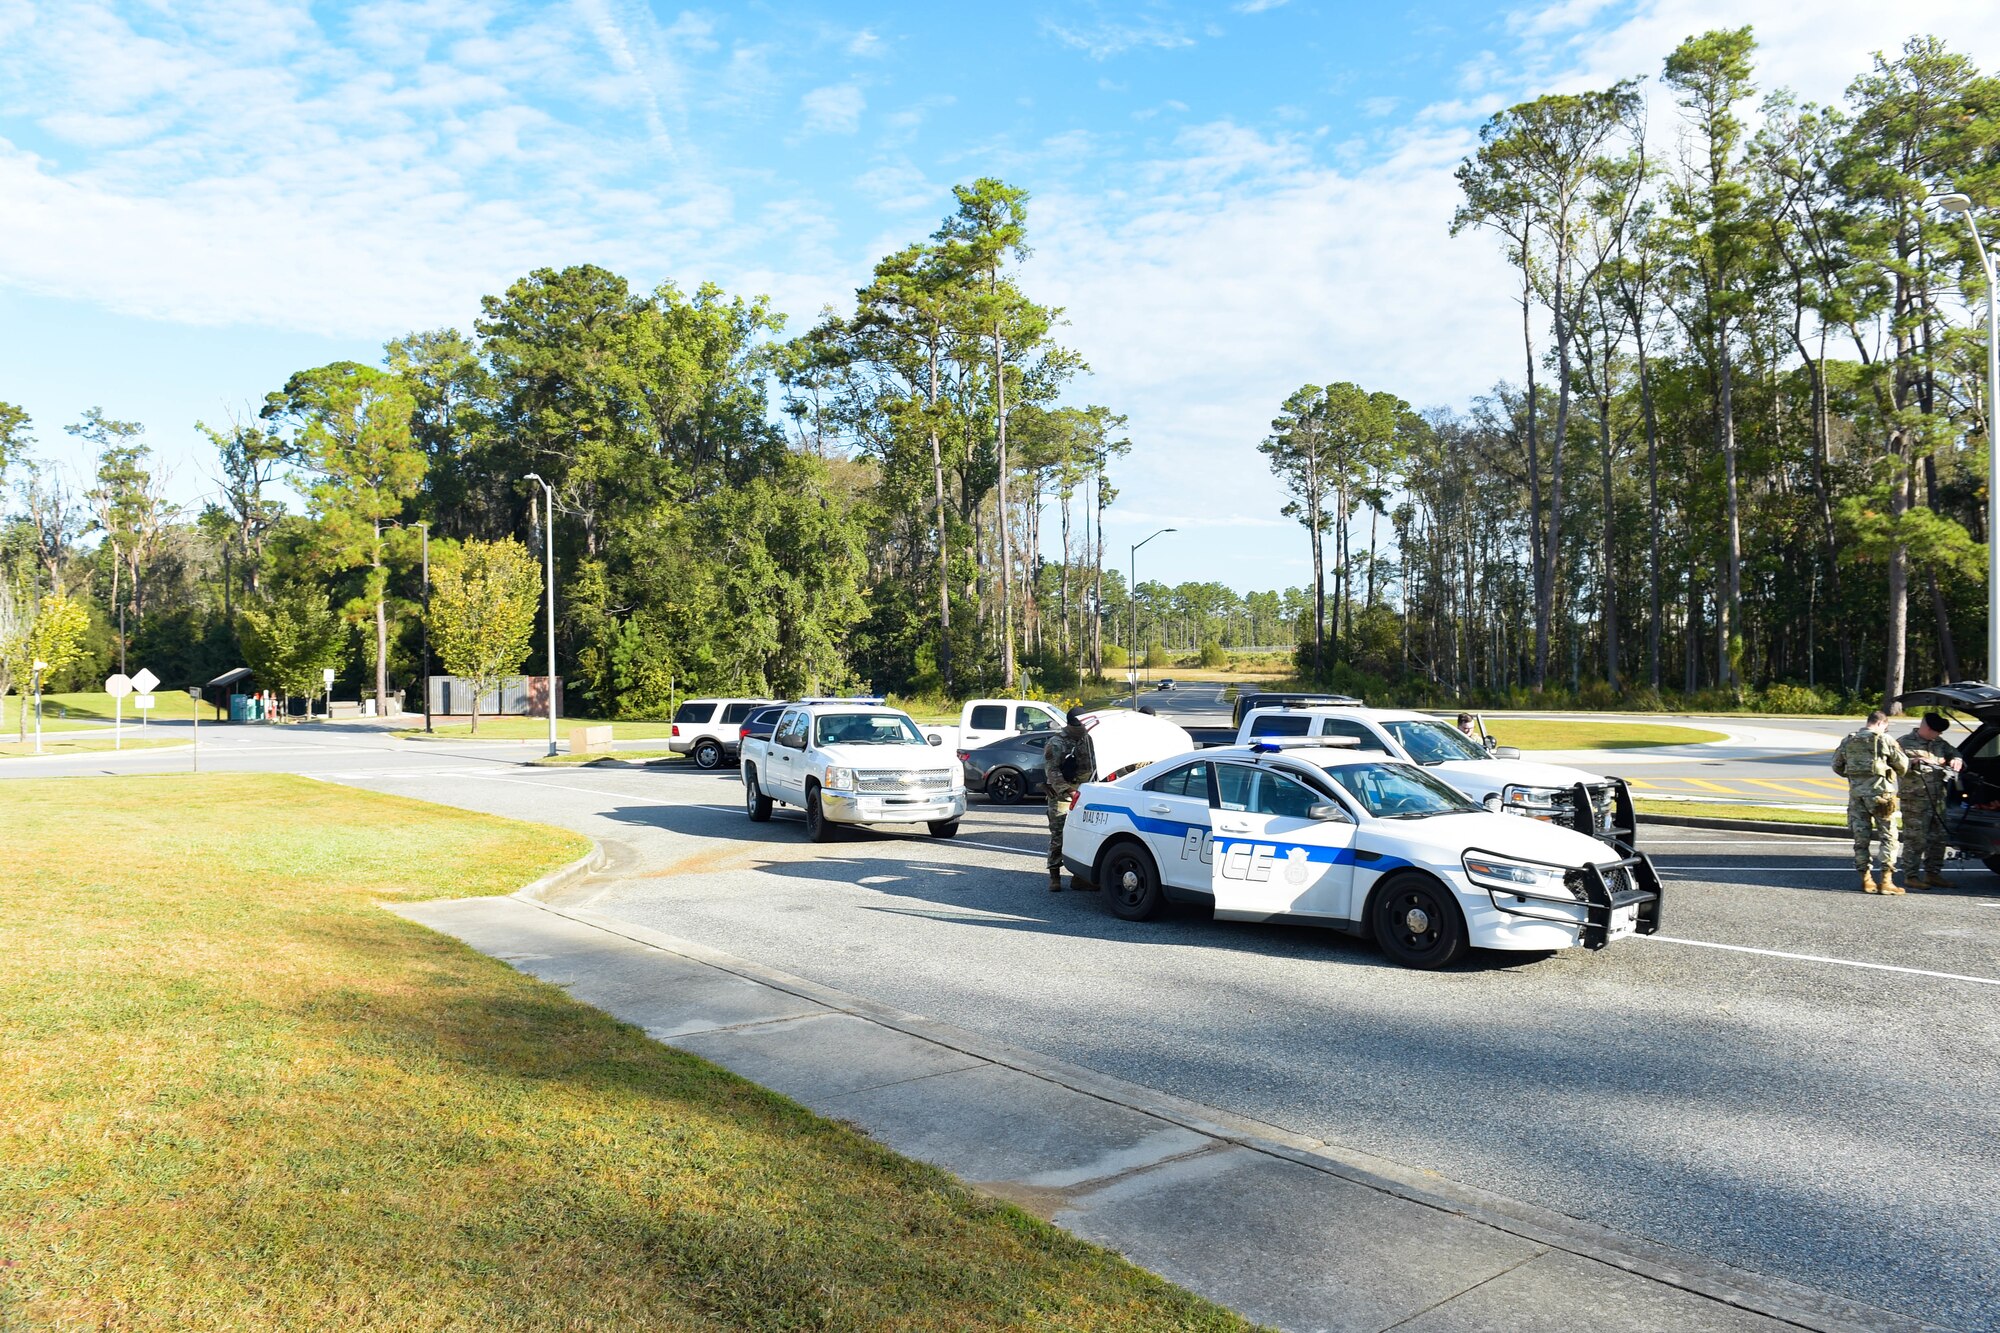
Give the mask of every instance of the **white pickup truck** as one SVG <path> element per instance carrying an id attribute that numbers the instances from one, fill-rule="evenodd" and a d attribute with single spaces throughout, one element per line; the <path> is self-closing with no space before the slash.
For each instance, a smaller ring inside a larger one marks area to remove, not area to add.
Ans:
<path id="1" fill-rule="evenodd" d="M 768 739 L 745 738 L 739 760 L 748 817 L 757 823 L 769 820 L 776 803 L 803 809 L 809 838 L 816 842 L 829 841 L 841 824 L 924 823 L 933 837 L 954 837 L 967 805 L 963 777 L 955 752 L 937 739 L 927 738 L 907 714 L 881 705 L 826 702 L 792 705 L 779 717 Z"/>
<path id="2" fill-rule="evenodd" d="M 934 735 L 946 750 L 974 750 L 993 741 L 1017 734 L 1054 731 L 1063 728 L 1066 719 L 1062 711 L 1047 703 L 1024 699 L 985 698 L 972 700 L 963 706 L 958 726 L 920 725 L 927 740 Z"/>

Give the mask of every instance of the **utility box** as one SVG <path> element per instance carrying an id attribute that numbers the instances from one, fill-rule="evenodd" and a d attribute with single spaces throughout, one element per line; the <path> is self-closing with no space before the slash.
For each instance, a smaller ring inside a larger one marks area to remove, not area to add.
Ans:
<path id="1" fill-rule="evenodd" d="M 614 728 L 608 725 L 591 725 L 571 728 L 569 732 L 569 752 L 573 754 L 600 753 L 610 752 L 613 748 Z"/>

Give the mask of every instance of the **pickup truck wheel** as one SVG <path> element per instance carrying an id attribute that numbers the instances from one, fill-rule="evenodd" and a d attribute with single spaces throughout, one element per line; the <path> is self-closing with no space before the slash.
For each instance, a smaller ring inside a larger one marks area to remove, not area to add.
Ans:
<path id="1" fill-rule="evenodd" d="M 948 839 L 955 837 L 959 830 L 959 820 L 951 820 L 927 821 L 927 828 L 930 835 L 937 838 Z"/>
<path id="2" fill-rule="evenodd" d="M 806 789 L 804 810 L 806 827 L 809 839 L 814 842 L 828 842 L 835 836 L 836 826 L 826 819 L 822 806 L 820 788 L 815 784 Z"/>
<path id="3" fill-rule="evenodd" d="M 772 817 L 773 801 L 761 792 L 756 779 L 754 769 L 746 770 L 744 778 L 746 814 L 752 822 L 768 822 Z"/>
<path id="4" fill-rule="evenodd" d="M 994 804 L 1011 805 L 1019 803 L 1023 798 L 1025 791 L 1025 783 L 1021 774 L 1010 768 L 1000 768 L 988 775 L 985 792 Z"/>
<path id="5" fill-rule="evenodd" d="M 1370 901 L 1369 916 L 1375 938 L 1385 954 L 1400 965 L 1419 970 L 1436 970 L 1457 961 L 1467 949 L 1467 933 L 1458 905 L 1448 890 L 1426 874 L 1404 873 L 1389 877 L 1378 886 Z"/>
<path id="6" fill-rule="evenodd" d="M 723 751 L 720 743 L 712 739 L 705 739 L 697 743 L 692 752 L 692 758 L 698 767 L 705 770 L 713 770 L 721 764 L 723 757 Z"/>
<path id="7" fill-rule="evenodd" d="M 1165 901 L 1158 870 L 1146 849 L 1135 842 L 1122 842 L 1114 845 L 1104 856 L 1096 882 L 1106 893 L 1106 901 L 1113 913 L 1123 919 L 1135 921 L 1149 920 L 1159 914 Z"/>

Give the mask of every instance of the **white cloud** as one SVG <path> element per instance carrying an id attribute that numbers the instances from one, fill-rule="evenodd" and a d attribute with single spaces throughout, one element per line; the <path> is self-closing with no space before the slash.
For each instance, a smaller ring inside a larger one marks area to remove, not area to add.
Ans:
<path id="1" fill-rule="evenodd" d="M 1066 46 L 1083 51 L 1094 60 L 1103 61 L 1130 50 L 1141 48 L 1172 49 L 1191 47 L 1196 43 L 1179 24 L 1147 16 L 1138 20 L 1124 21 L 1095 18 L 1087 22 L 1061 23 L 1051 19 L 1043 19 L 1040 30 Z"/>
<path id="2" fill-rule="evenodd" d="M 865 108 L 865 96 L 860 87 L 851 83 L 815 88 L 800 98 L 800 107 L 804 116 L 803 129 L 805 133 L 852 134 L 858 129 L 860 116 Z"/>
<path id="3" fill-rule="evenodd" d="M 886 48 L 880 37 L 872 30 L 864 28 L 853 34 L 844 47 L 848 55 L 863 58 L 873 58 L 885 54 Z"/>

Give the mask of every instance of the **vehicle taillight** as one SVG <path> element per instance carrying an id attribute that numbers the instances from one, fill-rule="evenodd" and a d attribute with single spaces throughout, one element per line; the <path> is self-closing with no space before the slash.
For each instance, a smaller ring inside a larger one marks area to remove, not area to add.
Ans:
<path id="1" fill-rule="evenodd" d="M 679 738 L 680 734 L 680 727 L 676 724 L 672 726 L 671 734 L 671 738 Z"/>
<path id="2" fill-rule="evenodd" d="M 1073 791 L 1069 799 L 1068 807 L 1072 813 L 1076 807 L 1081 794 L 1080 789 Z"/>
<path id="3" fill-rule="evenodd" d="M 748 725 L 739 725 L 739 744 L 748 738 Z"/>
<path id="4" fill-rule="evenodd" d="M 968 761 L 970 752 L 962 749 L 955 752 L 959 762 L 963 763 Z"/>

